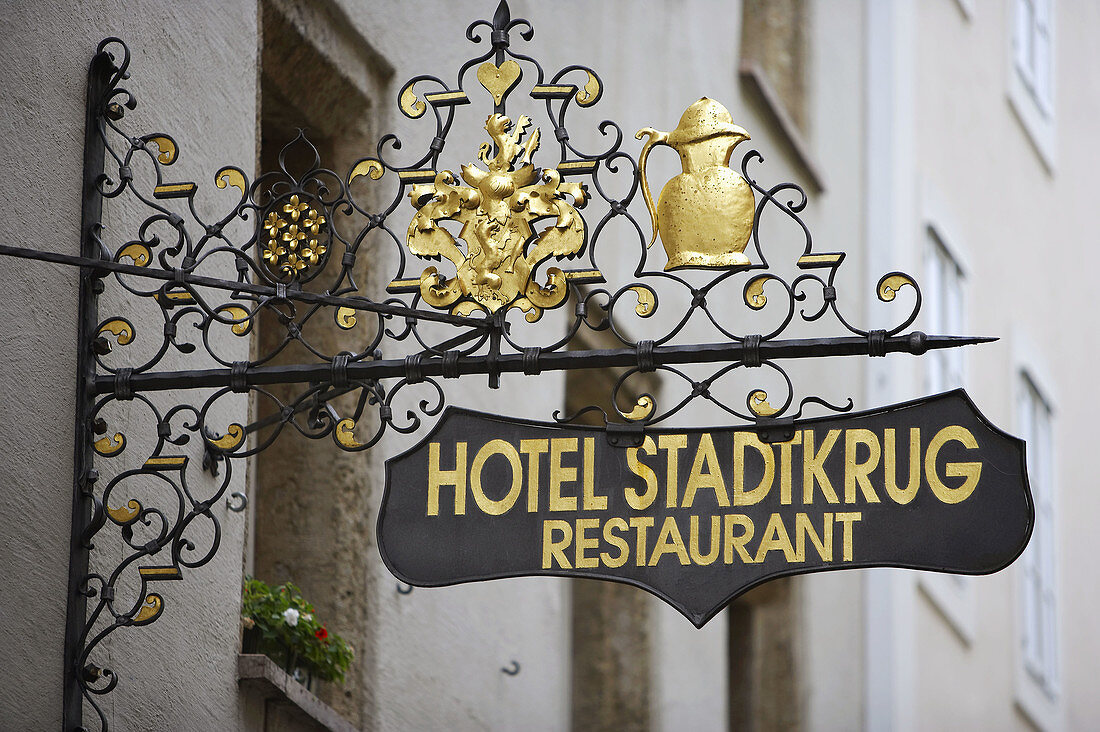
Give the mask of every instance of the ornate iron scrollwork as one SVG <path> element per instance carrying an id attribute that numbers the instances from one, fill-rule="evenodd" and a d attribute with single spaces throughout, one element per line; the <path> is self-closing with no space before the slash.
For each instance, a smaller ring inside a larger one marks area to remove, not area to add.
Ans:
<path id="1" fill-rule="evenodd" d="M 653 262 L 647 233 L 631 213 L 643 182 L 637 159 L 623 148 L 623 129 L 608 119 L 595 126 L 607 146 L 594 152 L 576 146 L 565 121 L 571 108 L 597 105 L 605 90 L 598 74 L 582 65 L 567 66 L 549 78 L 536 60 L 513 49 L 513 35 L 529 42 L 535 31 L 501 2 L 492 20 L 470 24 L 465 37 L 482 50 L 460 67 L 454 87 L 431 75 L 416 76 L 399 89 L 398 106 L 407 117 L 435 123 L 428 151 L 406 166 L 390 159 L 403 143 L 391 133 L 344 175 L 323 167 L 316 149 L 302 132 L 279 155 L 279 168 L 250 181 L 241 167 L 223 167 L 212 178 L 218 189 L 237 192 L 217 218 L 205 217 L 195 199 L 198 185 L 169 175 L 180 149 L 167 133 L 132 135 L 122 125 L 138 100 L 120 84 L 129 76 L 130 52 L 118 38 L 103 40 L 91 68 L 87 141 L 92 192 L 85 204 L 85 247 L 80 258 L 2 246 L 0 253 L 81 266 L 87 294 L 84 309 L 82 404 L 78 420 L 78 465 L 68 648 L 67 724 L 78 726 L 85 698 L 106 730 L 108 722 L 96 699 L 116 688 L 118 675 L 95 660 L 104 640 L 120 628 L 154 623 L 169 603 L 149 586 L 207 564 L 218 550 L 222 530 L 211 508 L 225 500 L 234 460 L 265 450 L 288 426 L 310 439 L 332 439 L 343 451 L 367 450 L 389 430 L 410 433 L 446 406 L 440 379 L 481 373 L 496 387 L 501 373 L 624 366 L 610 396 L 620 422 L 643 430 L 701 402 L 764 429 L 800 417 L 809 405 L 839 412 L 853 408 L 812 395 L 799 397 L 782 361 L 813 356 L 922 352 L 984 340 L 903 333 L 917 316 L 922 299 L 913 278 L 890 272 L 877 284 L 878 299 L 893 303 L 898 290 L 910 285 L 915 297 L 890 330 L 864 330 L 852 325 L 838 304 L 836 276 L 845 254 L 815 251 L 801 214 L 808 200 L 799 185 L 761 183 L 753 169 L 764 157 L 750 150 L 729 178 L 747 194 L 752 236 L 720 270 L 713 259 Z M 458 175 L 439 167 L 458 105 L 492 102 L 484 127 L 491 139 Z M 123 400 L 145 409 L 156 435 L 136 461 L 103 480 L 92 466 L 92 452 L 109 465 L 138 450 L 124 425 L 111 424 L 110 408 Z M 382 302 L 367 295 L 352 271 L 368 235 L 389 243 L 396 264 Z M 793 279 L 771 269 L 761 225 L 776 216 L 797 228 L 803 240 Z M 148 212 L 132 237 L 110 244 L 100 224 L 99 202 L 121 195 Z M 111 278 L 137 302 L 152 303 L 160 322 L 139 321 L 117 313 L 96 318 L 95 297 Z M 649 392 L 620 407 L 625 384 L 638 373 L 657 371 L 683 390 L 663 405 Z M 126 556 L 106 573 L 89 571 L 87 549 L 109 524 L 118 529 Z M 237 360 L 219 344 L 249 336 L 261 314 L 280 336 L 246 362 Z M 244 394 L 269 403 L 269 416 L 251 424 L 218 422 L 223 401 Z M 572 302 L 561 337 L 533 344 L 514 310 L 528 322 Z M 730 404 L 722 380 L 741 369 L 763 369 L 782 385 L 780 394 L 753 382 Z M 812 324 L 830 313 L 849 335 L 810 341 L 784 338 L 796 320 Z M 330 318 L 349 334 L 342 349 L 333 353 L 312 336 L 319 318 Z M 394 198 L 376 210 L 356 193 L 387 176 L 396 179 Z M 583 329 L 609 333 L 619 347 L 593 351 L 569 349 Z M 633 280 L 607 287 L 599 261 L 633 263 Z M 194 439 L 202 443 L 204 467 L 216 476 L 194 483 L 192 461 L 181 450 Z M 739 130 L 729 120 L 708 128 L 703 120 L 683 135 L 689 142 Z M 770 327 L 745 334 L 744 314 L 776 312 Z M 712 327 L 715 342 L 700 344 L 686 338 L 693 319 Z M 688 303 L 658 328 L 659 296 Z M 189 401 L 165 407 L 150 395 L 174 389 Z M 272 384 L 300 384 L 298 394 L 282 399 L 266 387 Z M 161 503 L 136 499 L 138 485 L 158 487 Z M 405 406 L 406 389 L 424 383 L 430 395 Z M 117 590 L 125 582 L 137 582 L 137 598 L 123 602 Z M 446 323 L 453 331 L 441 341 L 423 324 Z M 715 364 L 703 378 L 684 370 L 688 364 Z M 293 350 L 307 361 L 287 366 L 277 360 Z M 720 149 L 707 165 L 729 172 Z M 136 340 L 155 345 L 128 361 Z M 106 153 L 107 172 L 94 170 L 97 150 Z M 334 400 L 352 394 L 354 407 L 340 411 Z M 445 220 L 462 226 L 457 237 L 440 224 Z M 305 170 L 292 170 L 291 155 L 306 161 Z M 452 271 L 424 264 L 446 258 Z M 524 108 L 514 119 L 506 109 L 513 103 Z M 529 116 L 542 104 L 544 122 Z"/>

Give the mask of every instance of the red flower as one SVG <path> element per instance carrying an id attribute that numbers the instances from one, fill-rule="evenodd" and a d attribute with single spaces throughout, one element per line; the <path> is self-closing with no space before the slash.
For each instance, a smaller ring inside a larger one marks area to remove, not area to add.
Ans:
<path id="1" fill-rule="evenodd" d="M 315 632 L 315 636 L 319 639 L 324 640 L 328 638 L 328 632 L 325 627 L 321 627 Z"/>

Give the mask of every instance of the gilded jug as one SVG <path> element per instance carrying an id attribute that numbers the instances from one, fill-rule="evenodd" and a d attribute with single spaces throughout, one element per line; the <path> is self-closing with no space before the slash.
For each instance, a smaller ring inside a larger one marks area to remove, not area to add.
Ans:
<path id="1" fill-rule="evenodd" d="M 650 247 L 659 233 L 668 257 L 666 271 L 689 268 L 714 269 L 741 268 L 752 264 L 744 252 L 753 227 L 755 203 L 752 189 L 742 176 L 728 166 L 734 147 L 751 136 L 741 127 L 733 124 L 731 115 L 723 105 L 704 96 L 688 107 L 680 119 L 678 127 L 669 134 L 647 127 L 636 133 L 636 140 L 648 135 L 639 157 L 639 171 L 643 196 L 651 215 L 653 230 Z M 662 144 L 672 147 L 680 155 L 683 171 L 665 185 L 655 207 L 646 175 L 646 163 L 651 148 Z"/>

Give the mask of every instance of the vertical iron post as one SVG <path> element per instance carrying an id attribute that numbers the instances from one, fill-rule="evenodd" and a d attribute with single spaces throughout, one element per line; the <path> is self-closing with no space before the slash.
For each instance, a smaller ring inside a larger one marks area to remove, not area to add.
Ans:
<path id="1" fill-rule="evenodd" d="M 92 517 L 94 483 L 92 443 L 89 420 L 94 397 L 90 386 L 96 373 L 90 345 L 97 323 L 98 273 L 89 267 L 80 267 L 77 339 L 76 417 L 74 435 L 74 473 L 64 660 L 63 726 L 66 732 L 82 729 L 83 700 L 78 667 L 87 615 L 87 597 L 82 586 L 89 569 L 90 537 L 84 535 Z M 90 63 L 87 87 L 83 176 L 82 183 L 81 256 L 100 259 L 98 240 L 103 202 L 97 183 L 104 172 L 105 143 L 98 129 L 109 80 L 116 69 L 112 55 L 102 50 Z"/>

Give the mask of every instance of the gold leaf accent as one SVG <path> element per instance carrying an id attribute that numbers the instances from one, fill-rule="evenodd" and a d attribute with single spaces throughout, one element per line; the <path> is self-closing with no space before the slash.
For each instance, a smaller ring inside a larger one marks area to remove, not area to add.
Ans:
<path id="1" fill-rule="evenodd" d="M 353 328 L 356 324 L 357 320 L 354 309 L 349 307 L 341 307 L 336 311 L 335 318 L 336 324 L 341 328 L 347 330 Z"/>
<path id="2" fill-rule="evenodd" d="M 426 106 L 424 102 L 420 101 L 413 90 L 413 85 L 409 85 L 402 91 L 399 102 L 400 109 L 408 116 L 412 118 L 418 118 L 424 114 L 426 110 Z"/>
<path id="3" fill-rule="evenodd" d="M 165 184 L 157 185 L 154 189 L 154 197 L 160 199 L 170 199 L 187 197 L 193 194 L 197 189 L 196 183 L 191 182 L 183 182 L 185 183 Z"/>
<path id="4" fill-rule="evenodd" d="M 637 421 L 646 418 L 653 412 L 655 405 L 654 400 L 648 395 L 643 395 L 638 400 L 631 412 L 622 414 L 624 418 L 631 421 Z"/>
<path id="5" fill-rule="evenodd" d="M 525 313 L 524 317 L 527 322 L 534 323 L 542 318 L 543 310 L 537 306 L 527 297 L 522 297 L 515 301 L 511 306 L 520 310 Z"/>
<path id="6" fill-rule="evenodd" d="M 119 345 L 127 345 L 134 339 L 134 332 L 131 325 L 127 321 L 120 319 L 111 319 L 99 327 L 98 334 L 109 332 L 115 335 Z"/>
<path id="7" fill-rule="evenodd" d="M 353 449 L 363 446 L 354 438 L 353 430 L 355 426 L 355 422 L 350 419 L 344 419 L 337 423 L 335 431 L 335 436 L 340 445 L 347 448 Z"/>
<path id="8" fill-rule="evenodd" d="M 511 59 L 507 59 L 499 67 L 487 60 L 477 68 L 477 79 L 481 84 L 493 97 L 496 105 L 502 104 L 503 96 L 519 82 L 522 74 L 522 70 L 518 63 Z"/>
<path id="9" fill-rule="evenodd" d="M 153 470 L 162 470 L 172 468 L 181 468 L 185 465 L 187 460 L 186 456 L 158 456 L 151 457 L 145 461 L 143 468 Z"/>
<path id="10" fill-rule="evenodd" d="M 157 158 L 162 164 L 171 165 L 177 159 L 178 151 L 176 146 L 172 140 L 165 136 L 157 136 L 150 138 L 149 142 L 155 143 L 160 152 Z"/>
<path id="11" fill-rule="evenodd" d="M 584 247 L 586 224 L 578 209 L 586 205 L 586 192 L 578 182 L 562 181 L 560 172 L 552 168 L 537 169 L 531 159 L 540 146 L 541 133 L 525 114 L 514 121 L 496 112 L 486 120 L 485 129 L 494 144 L 483 143 L 477 157 L 487 170 L 472 162 L 461 167 L 461 179 L 470 186 L 458 185 L 458 178 L 450 171 L 439 171 L 431 184 L 416 184 L 409 193 L 416 211 L 405 238 L 410 253 L 422 258 L 445 258 L 455 265 L 456 275 L 450 278 L 440 275 L 435 267 L 427 267 L 421 274 L 419 291 L 425 302 L 435 308 L 451 308 L 452 314 L 465 315 L 481 311 L 492 313 L 515 306 L 525 311 L 527 322 L 534 322 L 543 310 L 559 306 L 566 299 L 568 278 L 559 267 L 547 267 L 543 284 L 532 275 L 542 262 L 550 258 L 576 257 Z M 465 251 L 440 223 L 446 219 L 459 224 L 466 243 Z M 536 235 L 532 225 L 541 219 L 553 222 Z"/>
<path id="12" fill-rule="evenodd" d="M 222 308 L 220 312 L 231 316 L 236 322 L 232 325 L 231 330 L 235 335 L 242 336 L 246 335 L 251 331 L 253 322 L 249 317 L 248 311 L 243 307 L 234 305 Z"/>
<path id="13" fill-rule="evenodd" d="M 384 173 L 384 169 L 378 160 L 368 159 L 358 162 L 350 173 L 348 181 L 350 183 L 356 178 L 363 175 L 367 175 L 373 180 L 377 180 L 381 178 Z"/>
<path id="14" fill-rule="evenodd" d="M 215 173 L 215 183 L 218 188 L 224 189 L 230 186 L 238 188 L 243 195 L 246 191 L 246 181 L 241 171 L 231 167 L 226 167 Z"/>
<path id="15" fill-rule="evenodd" d="M 93 448 L 96 453 L 105 457 L 112 457 L 118 454 L 125 447 L 126 439 L 122 433 L 116 433 L 112 436 L 106 436 L 97 440 L 93 444 Z"/>
<path id="16" fill-rule="evenodd" d="M 244 428 L 239 424 L 233 423 L 228 426 L 226 434 L 219 438 L 215 439 L 206 439 L 210 444 L 222 450 L 228 451 L 234 449 L 242 443 L 244 436 Z"/>
<path id="17" fill-rule="evenodd" d="M 465 301 L 459 303 L 453 307 L 450 314 L 467 317 L 475 313 L 483 313 L 488 312 L 479 303 L 472 301 Z"/>
<path id="18" fill-rule="evenodd" d="M 750 394 L 749 401 L 749 408 L 757 417 L 768 417 L 777 414 L 779 410 L 772 407 L 768 401 L 768 396 L 766 391 L 762 390 L 755 390 Z"/>
<path id="19" fill-rule="evenodd" d="M 880 282 L 878 288 L 878 296 L 881 301 L 888 302 L 895 299 L 897 291 L 902 287 L 907 285 L 915 287 L 915 283 L 907 276 L 902 274 L 895 274 L 883 278 Z"/>
<path id="20" fill-rule="evenodd" d="M 754 310 L 760 310 L 767 304 L 767 298 L 763 292 L 764 283 L 771 277 L 768 275 L 763 275 L 755 278 L 746 284 L 744 292 L 744 300 L 747 306 Z"/>
<path id="21" fill-rule="evenodd" d="M 718 102 L 704 97 L 687 107 L 676 129 L 668 133 L 651 127 L 642 128 L 634 135 L 638 139 L 647 138 L 638 156 L 638 176 L 643 199 L 650 214 L 653 231 L 649 246 L 660 236 L 668 259 L 665 271 L 684 269 L 731 269 L 739 271 L 752 265 L 744 251 L 754 228 L 755 198 L 751 184 L 726 164 L 736 146 L 750 137 L 747 131 L 734 123 L 728 110 Z M 652 149 L 659 145 L 670 146 L 680 154 L 683 173 L 674 180 L 706 180 L 705 189 L 690 186 L 682 182 L 664 186 L 658 201 L 654 202 L 646 172 L 647 160 Z M 688 149 L 708 151 L 689 154 Z M 692 147 L 705 140 L 705 147 Z"/>
<path id="22" fill-rule="evenodd" d="M 140 577 L 150 580 L 165 580 L 178 579 L 182 578 L 182 574 L 179 568 L 174 566 L 161 566 L 159 567 L 142 567 L 138 569 Z"/>
<path id="23" fill-rule="evenodd" d="M 134 521 L 138 516 L 143 506 L 135 499 L 130 499 L 125 506 L 113 509 L 109 507 L 106 508 L 107 513 L 113 521 L 121 525 L 125 525 Z"/>
<path id="24" fill-rule="evenodd" d="M 271 270 L 285 276 L 297 276 L 298 272 L 321 263 L 322 257 L 329 251 L 322 239 L 328 231 L 327 220 L 323 213 L 323 207 L 306 195 L 293 194 L 278 211 L 270 210 L 261 225 L 267 236 L 260 255 Z"/>
<path id="25" fill-rule="evenodd" d="M 635 293 L 638 299 L 638 303 L 635 308 L 635 311 L 638 316 L 644 318 L 651 316 L 655 312 L 657 305 L 656 296 L 654 292 L 647 287 L 640 285 L 636 285 L 628 288 Z"/>
<path id="26" fill-rule="evenodd" d="M 161 613 L 163 609 L 162 597 L 154 593 L 150 593 L 145 599 L 142 607 L 134 619 L 134 624 L 142 624 L 151 622 L 157 618 Z"/>
<path id="27" fill-rule="evenodd" d="M 583 88 L 577 91 L 575 98 L 579 106 L 586 107 L 592 105 L 598 99 L 601 89 L 600 83 L 597 77 L 590 71 L 586 69 L 588 78 Z"/>
<path id="28" fill-rule="evenodd" d="M 116 255 L 116 262 L 124 257 L 132 260 L 134 265 L 142 267 L 146 266 L 151 259 L 151 253 L 148 247 L 142 244 L 137 243 L 133 243 L 122 248 Z"/>

